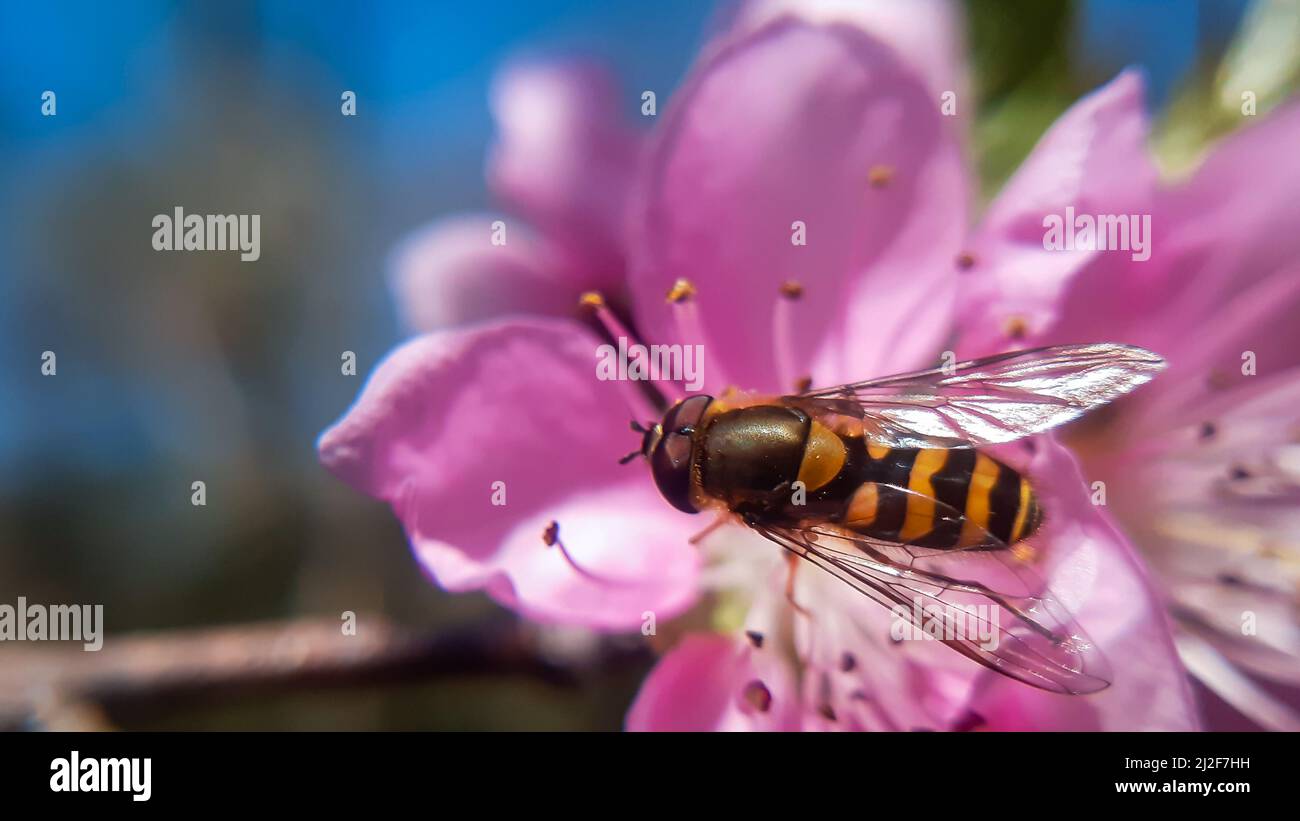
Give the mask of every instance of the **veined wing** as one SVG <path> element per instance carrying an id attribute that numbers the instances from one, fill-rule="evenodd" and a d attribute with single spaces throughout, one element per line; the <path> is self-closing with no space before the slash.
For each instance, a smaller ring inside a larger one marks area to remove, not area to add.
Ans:
<path id="1" fill-rule="evenodd" d="M 927 447 L 937 440 L 962 440 L 979 446 L 1003 443 L 1059 426 L 1146 383 L 1166 366 L 1162 357 L 1134 346 L 1105 343 L 1048 347 L 991 356 L 942 367 L 809 391 L 785 398 L 788 403 L 861 418 L 871 438 L 892 447 Z"/>
<path id="2" fill-rule="evenodd" d="M 1111 675 L 1106 661 L 1087 634 L 1026 561 L 1023 545 L 1014 551 L 986 530 L 979 546 L 964 550 L 940 550 L 887 542 L 826 525 L 774 526 L 752 519 L 746 523 L 773 542 L 831 574 L 871 600 L 890 608 L 913 629 L 925 632 L 987 668 L 1042 689 L 1065 694 L 1087 694 L 1108 687 Z M 958 526 L 970 526 L 962 513 L 940 503 L 940 515 Z"/>

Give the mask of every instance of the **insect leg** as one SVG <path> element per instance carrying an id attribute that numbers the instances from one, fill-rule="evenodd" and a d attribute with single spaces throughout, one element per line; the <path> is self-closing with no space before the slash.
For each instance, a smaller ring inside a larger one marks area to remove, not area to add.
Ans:
<path id="1" fill-rule="evenodd" d="M 714 521 L 693 536 L 687 541 L 692 545 L 698 546 L 701 542 L 719 528 L 730 520 L 730 517 L 724 514 L 719 514 Z"/>

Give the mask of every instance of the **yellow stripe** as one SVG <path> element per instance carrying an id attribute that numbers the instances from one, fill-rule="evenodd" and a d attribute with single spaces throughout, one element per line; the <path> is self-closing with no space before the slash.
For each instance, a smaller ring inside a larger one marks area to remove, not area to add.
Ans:
<path id="1" fill-rule="evenodd" d="M 1031 504 L 1031 490 L 1028 482 L 1023 476 L 1020 481 L 1019 505 L 1011 533 L 1011 543 L 1013 544 L 1021 540 L 1024 536 L 1024 530 Z"/>
<path id="2" fill-rule="evenodd" d="M 871 459 L 878 461 L 882 459 L 889 454 L 890 450 L 888 446 L 881 445 L 873 442 L 867 442 L 867 450 Z"/>
<path id="3" fill-rule="evenodd" d="M 919 538 L 932 530 L 935 510 L 935 494 L 931 480 L 932 476 L 942 468 L 948 457 L 948 450 L 935 448 L 919 450 L 909 475 L 909 490 L 905 520 L 899 534 L 899 542 L 907 543 Z"/>
<path id="4" fill-rule="evenodd" d="M 865 529 L 874 523 L 877 514 L 878 504 L 878 485 L 873 482 L 866 482 L 858 487 L 851 498 L 844 520 L 844 525 L 853 528 Z"/>
<path id="5" fill-rule="evenodd" d="M 847 457 L 846 447 L 840 437 L 818 422 L 813 420 L 797 476 L 798 481 L 803 482 L 806 492 L 813 492 L 824 486 L 837 476 L 843 467 Z"/>
<path id="6" fill-rule="evenodd" d="M 983 543 L 987 538 L 986 532 L 990 522 L 990 494 L 997 481 L 1000 470 L 998 463 L 983 453 L 977 452 L 976 459 L 969 486 L 964 514 L 965 520 L 958 544 L 959 547 L 966 547 Z"/>

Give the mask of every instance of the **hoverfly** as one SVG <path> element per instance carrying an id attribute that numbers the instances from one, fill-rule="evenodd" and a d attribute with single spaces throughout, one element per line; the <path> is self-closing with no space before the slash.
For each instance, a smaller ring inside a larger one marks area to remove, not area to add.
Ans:
<path id="1" fill-rule="evenodd" d="M 1043 689 L 1070 694 L 1091 693 L 1110 685 L 1104 660 L 1075 620 L 1030 569 L 1028 540 L 1038 531 L 1046 515 L 1031 480 L 984 449 L 1049 430 L 1144 384 L 1164 367 L 1164 360 L 1147 350 L 1114 343 L 1049 347 L 1013 352 L 937 368 L 781 396 L 760 396 L 731 392 L 720 396 L 692 395 L 677 402 L 649 429 L 633 424 L 644 436 L 638 454 L 646 458 L 659 491 L 671 505 L 690 514 L 711 509 L 743 523 L 795 556 L 827 571 L 872 600 L 918 619 L 914 600 L 951 608 L 974 600 L 997 610 L 995 646 L 958 636 L 940 639 L 962 654 L 995 671 Z"/>

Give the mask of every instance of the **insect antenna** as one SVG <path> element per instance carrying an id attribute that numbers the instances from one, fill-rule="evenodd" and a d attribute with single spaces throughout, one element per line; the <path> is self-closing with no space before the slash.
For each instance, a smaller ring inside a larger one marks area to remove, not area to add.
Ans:
<path id="1" fill-rule="evenodd" d="M 642 455 L 642 452 L 639 448 L 630 452 L 626 455 L 618 460 L 619 465 L 624 465 L 630 462 L 638 456 Z"/>

